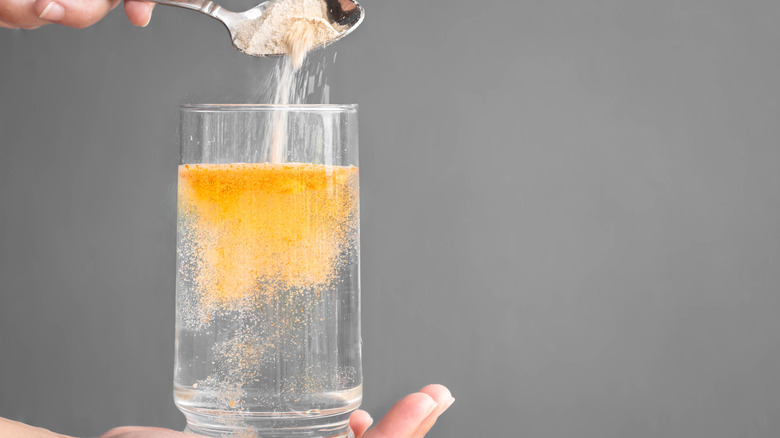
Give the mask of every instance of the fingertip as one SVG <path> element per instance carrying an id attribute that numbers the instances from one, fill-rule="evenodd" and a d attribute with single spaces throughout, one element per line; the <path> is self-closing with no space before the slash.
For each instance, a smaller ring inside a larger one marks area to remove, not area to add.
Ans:
<path id="1" fill-rule="evenodd" d="M 433 384 L 423 387 L 419 392 L 425 393 L 431 396 L 436 402 L 440 404 L 449 400 L 452 399 L 452 395 L 449 389 L 443 385 L 439 384 Z"/>
<path id="2" fill-rule="evenodd" d="M 33 8 L 34 13 L 41 19 L 51 22 L 57 22 L 63 19 L 65 15 L 65 10 L 62 4 L 51 0 L 37 0 L 34 5 Z"/>
<path id="3" fill-rule="evenodd" d="M 129 21 L 134 25 L 140 27 L 146 27 L 150 23 L 155 3 L 141 0 L 125 0 L 124 5 L 124 9 Z"/>
<path id="4" fill-rule="evenodd" d="M 435 384 L 433 385 L 429 385 L 421 389 L 421 392 L 428 394 L 437 402 L 437 408 L 430 412 L 430 413 L 421 423 L 417 435 L 424 436 L 434 425 L 439 417 L 453 404 L 455 400 L 448 388 L 442 385 Z"/>
<path id="5" fill-rule="evenodd" d="M 75 28 L 85 28 L 94 24 L 100 20 L 112 9 L 117 6 L 120 0 L 107 0 L 93 1 L 71 0 L 35 0 L 33 7 L 34 14 L 47 22 Z"/>
<path id="6" fill-rule="evenodd" d="M 419 429 L 423 421 L 435 410 L 438 405 L 429 394 L 418 392 L 404 397 L 395 404 L 367 435 L 383 438 L 412 436 L 413 433 Z"/>
<path id="7" fill-rule="evenodd" d="M 360 438 L 371 425 L 374 421 L 372 417 L 365 411 L 361 410 L 356 410 L 350 417 L 349 423 L 355 437 L 356 438 Z"/>
<path id="8" fill-rule="evenodd" d="M 410 405 L 414 407 L 412 416 L 424 418 L 436 409 L 438 402 L 429 394 L 422 392 L 418 392 L 406 396 L 402 401 L 408 399 Z"/>

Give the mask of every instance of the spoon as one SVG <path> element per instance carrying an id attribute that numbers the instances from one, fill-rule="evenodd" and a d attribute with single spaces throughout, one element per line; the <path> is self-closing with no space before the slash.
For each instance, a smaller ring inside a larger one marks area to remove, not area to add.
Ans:
<path id="1" fill-rule="evenodd" d="M 205 14 L 218 20 L 227 28 L 230 34 L 232 43 L 237 50 L 254 56 L 265 57 L 281 56 L 284 54 L 272 54 L 248 53 L 235 44 L 239 29 L 244 23 L 261 18 L 274 0 L 266 1 L 244 12 L 236 12 L 230 11 L 209 0 L 149 0 L 160 4 L 179 7 L 196 11 Z M 322 0 L 327 6 L 327 16 L 329 23 L 340 33 L 336 37 L 320 44 L 313 48 L 318 48 L 332 43 L 342 38 L 357 28 L 364 18 L 364 9 L 354 0 Z"/>

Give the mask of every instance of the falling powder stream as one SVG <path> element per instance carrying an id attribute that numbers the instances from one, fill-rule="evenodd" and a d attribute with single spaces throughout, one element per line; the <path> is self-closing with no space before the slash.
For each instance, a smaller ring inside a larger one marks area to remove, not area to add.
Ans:
<path id="1" fill-rule="evenodd" d="M 308 52 L 316 41 L 312 21 L 305 19 L 301 19 L 292 22 L 284 38 L 284 42 L 287 48 L 288 55 L 283 62 L 281 73 L 278 78 L 277 88 L 274 97 L 274 104 L 283 105 L 302 102 L 306 89 L 296 89 L 296 74 L 302 66 Z M 286 112 L 280 111 L 274 115 L 270 135 L 270 144 L 269 161 L 273 163 L 280 163 L 285 161 L 287 149 L 288 127 Z"/>
<path id="2" fill-rule="evenodd" d="M 237 47 L 249 54 L 286 54 L 281 71 L 277 73 L 277 86 L 272 103 L 282 105 L 302 103 L 307 91 L 304 87 L 296 88 L 296 74 L 302 67 L 308 51 L 314 47 L 335 39 L 340 33 L 339 29 L 334 28 L 327 18 L 327 6 L 323 0 L 275 0 L 261 17 L 246 23 L 240 28 L 234 41 Z M 285 162 L 287 147 L 287 113 L 281 112 L 274 116 L 269 136 L 269 161 L 273 163 Z"/>

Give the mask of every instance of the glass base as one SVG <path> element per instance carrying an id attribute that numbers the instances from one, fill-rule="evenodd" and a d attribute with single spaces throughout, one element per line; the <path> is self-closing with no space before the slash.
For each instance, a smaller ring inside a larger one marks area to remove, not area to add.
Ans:
<path id="1" fill-rule="evenodd" d="M 184 433 L 208 437 L 231 438 L 355 438 L 349 426 L 349 418 L 352 411 L 326 416 L 303 416 L 299 415 L 289 416 L 268 415 L 248 413 L 237 415 L 234 411 L 228 414 L 211 411 L 203 412 L 180 408 L 188 421 Z"/>

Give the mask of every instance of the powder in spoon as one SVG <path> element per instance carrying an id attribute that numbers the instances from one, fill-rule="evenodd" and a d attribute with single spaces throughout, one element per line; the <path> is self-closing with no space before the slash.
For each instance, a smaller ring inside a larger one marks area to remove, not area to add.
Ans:
<path id="1" fill-rule="evenodd" d="M 245 23 L 239 28 L 234 42 L 238 48 L 251 55 L 276 54 L 290 54 L 294 62 L 297 58 L 301 63 L 306 51 L 315 46 L 336 38 L 339 34 L 338 30 L 332 26 L 327 17 L 327 6 L 323 0 L 277 0 L 272 3 L 261 17 Z M 290 44 L 296 40 L 301 44 Z M 299 36 L 306 36 L 303 40 Z M 290 36 L 291 33 L 298 36 Z"/>

